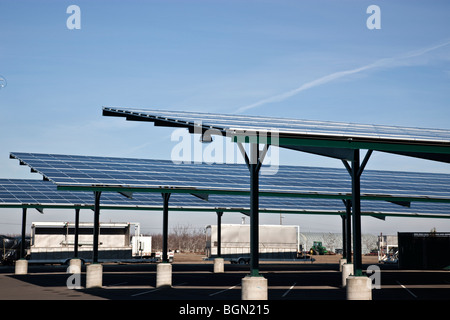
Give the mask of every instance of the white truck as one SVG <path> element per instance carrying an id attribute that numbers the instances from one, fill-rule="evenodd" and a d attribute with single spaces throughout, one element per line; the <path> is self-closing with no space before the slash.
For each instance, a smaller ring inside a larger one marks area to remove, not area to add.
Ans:
<path id="1" fill-rule="evenodd" d="M 259 256 L 261 260 L 290 260 L 297 259 L 298 253 L 301 252 L 299 242 L 299 226 L 293 225 L 259 225 Z M 247 224 L 221 224 L 221 257 L 233 263 L 248 263 L 250 258 L 250 226 Z M 206 256 L 209 258 L 217 257 L 218 252 L 217 225 L 210 225 L 206 227 Z"/>
<path id="2" fill-rule="evenodd" d="M 152 257 L 152 237 L 150 236 L 145 236 L 138 234 L 140 235 L 133 236 L 132 239 L 132 254 L 133 258 L 144 259 L 148 259 Z"/>
<path id="3" fill-rule="evenodd" d="M 31 226 L 31 234 L 30 247 L 28 251 L 28 259 L 30 263 L 47 263 L 51 264 L 66 263 L 74 256 L 75 234 L 75 224 L 70 222 L 33 222 Z M 138 223 L 117 223 L 119 222 L 106 223 L 102 222 L 100 225 L 98 258 L 100 262 L 113 261 L 131 261 L 133 258 L 133 247 L 131 239 L 132 225 L 135 225 L 135 231 L 139 229 Z M 84 262 L 92 261 L 93 255 L 93 223 L 80 222 L 78 235 L 78 257 Z"/>

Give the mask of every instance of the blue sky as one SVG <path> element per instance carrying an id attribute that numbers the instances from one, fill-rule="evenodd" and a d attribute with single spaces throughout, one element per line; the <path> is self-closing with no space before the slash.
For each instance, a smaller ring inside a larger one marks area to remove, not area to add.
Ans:
<path id="1" fill-rule="evenodd" d="M 169 159 L 176 141 L 171 141 L 172 129 L 101 116 L 101 106 L 114 106 L 278 116 L 306 119 L 422 127 L 449 128 L 450 110 L 450 26 L 448 1 L 207 1 L 18 1 L 0 0 L 0 75 L 7 80 L 7 86 L 0 89 L 0 177 L 5 178 L 40 178 L 8 157 L 12 151 Z M 450 231 L 450 222 L 440 220 L 390 219 L 384 222 L 369 218 L 363 221 L 363 232 L 429 231 L 434 226 L 439 231 Z M 449 165 L 375 153 L 366 168 L 450 173 Z M 306 231 L 340 231 L 340 219 L 285 216 L 284 224 L 298 224 Z M 102 219 L 117 221 L 141 221 L 143 231 L 157 231 L 161 225 L 160 214 L 102 213 Z M 338 161 L 305 154 L 281 150 L 279 163 L 288 164 L 342 167 Z M 202 226 L 215 223 L 215 214 L 204 215 L 173 214 L 170 223 Z M 1 209 L 4 222 L 0 227 L 0 232 L 19 232 L 20 222 L 18 211 Z M 366 25 L 368 5 L 379 5 L 381 12 L 381 30 L 369 30 Z M 68 5 L 80 6 L 81 29 L 69 30 L 66 25 Z M 43 215 L 33 213 L 29 220 L 73 220 L 73 213 L 49 210 Z M 263 215 L 262 223 L 279 223 L 279 217 Z M 240 215 L 229 215 L 223 222 L 240 223 Z M 91 221 L 91 213 L 85 213 L 84 220 Z"/>

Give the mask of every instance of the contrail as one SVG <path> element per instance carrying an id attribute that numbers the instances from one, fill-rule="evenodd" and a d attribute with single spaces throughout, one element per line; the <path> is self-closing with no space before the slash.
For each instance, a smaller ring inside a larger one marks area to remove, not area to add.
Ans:
<path id="1" fill-rule="evenodd" d="M 261 100 L 255 103 L 241 107 L 235 112 L 238 113 L 269 103 L 282 101 L 299 93 L 308 89 L 325 84 L 327 83 L 346 76 L 359 73 L 368 70 L 383 67 L 388 67 L 392 63 L 391 67 L 394 67 L 396 62 L 402 61 L 410 58 L 417 57 L 429 52 L 448 45 L 450 44 L 450 40 L 447 40 L 446 42 L 430 47 L 420 49 L 395 57 L 381 59 L 374 62 L 358 68 L 337 72 L 330 74 L 306 83 L 295 89 Z"/>

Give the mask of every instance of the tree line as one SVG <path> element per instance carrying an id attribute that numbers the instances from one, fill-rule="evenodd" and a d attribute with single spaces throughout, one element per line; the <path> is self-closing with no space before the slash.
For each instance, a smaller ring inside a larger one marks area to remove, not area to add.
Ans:
<path id="1" fill-rule="evenodd" d="M 194 228 L 188 225 L 177 225 L 173 228 L 172 228 L 168 235 L 168 248 L 171 250 L 178 250 L 182 252 L 204 252 L 206 243 L 206 233 L 204 228 Z M 162 233 L 157 234 L 149 234 L 152 238 L 152 251 L 162 251 Z"/>

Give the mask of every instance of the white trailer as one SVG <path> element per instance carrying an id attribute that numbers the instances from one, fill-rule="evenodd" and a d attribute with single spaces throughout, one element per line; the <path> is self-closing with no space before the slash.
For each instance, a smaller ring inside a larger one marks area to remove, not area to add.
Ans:
<path id="1" fill-rule="evenodd" d="M 259 225 L 259 257 L 263 260 L 289 260 L 296 259 L 299 252 L 299 226 L 293 225 Z M 247 224 L 221 224 L 221 257 L 230 261 L 239 263 L 248 262 L 250 254 L 250 226 Z M 217 257 L 218 251 L 217 225 L 210 225 L 206 227 L 206 254 L 208 258 Z"/>
<path id="2" fill-rule="evenodd" d="M 71 222 L 33 222 L 31 226 L 31 239 L 28 260 L 32 263 L 67 263 L 70 259 L 74 257 L 75 233 L 75 224 Z M 105 261 L 123 261 L 132 259 L 132 246 L 130 234 L 132 224 L 136 225 L 136 223 L 100 223 L 98 258 L 100 262 Z M 93 255 L 93 223 L 86 223 L 80 222 L 78 236 L 78 257 L 84 262 L 88 262 L 92 261 Z"/>
<path id="3" fill-rule="evenodd" d="M 132 254 L 133 258 L 147 259 L 152 257 L 152 237 L 150 236 L 137 235 L 132 237 Z"/>

